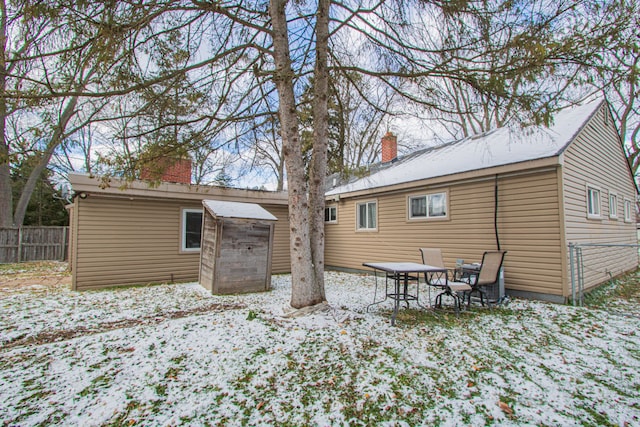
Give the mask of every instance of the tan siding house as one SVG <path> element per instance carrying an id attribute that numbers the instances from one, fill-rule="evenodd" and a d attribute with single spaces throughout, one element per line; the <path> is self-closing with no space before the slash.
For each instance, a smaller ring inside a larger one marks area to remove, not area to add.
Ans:
<path id="1" fill-rule="evenodd" d="M 508 294 L 564 301 L 571 295 L 568 243 L 593 243 L 636 244 L 635 210 L 636 188 L 607 106 L 600 101 L 561 112 L 552 128 L 518 133 L 503 129 L 443 146 L 424 150 L 382 165 L 367 177 L 337 187 L 327 192 L 327 207 L 335 213 L 335 219 L 326 223 L 326 265 L 336 269 L 363 270 L 362 262 L 393 261 L 421 261 L 419 247 L 441 247 L 446 266 L 453 267 L 457 259 L 480 261 L 483 251 L 499 248 L 508 251 L 504 267 L 505 286 Z M 601 248 L 585 253 L 585 262 L 597 271 L 584 278 L 587 288 L 638 267 L 638 251 L 634 248 Z M 588 214 L 588 186 L 600 190 L 599 218 Z M 617 200 L 617 218 L 609 215 L 609 194 Z M 625 201 L 633 206 L 632 220 L 624 219 Z"/>
<path id="2" fill-rule="evenodd" d="M 258 203 L 278 219 L 275 223 L 274 234 L 272 271 L 276 273 L 290 272 L 288 210 L 286 193 L 280 193 L 167 183 L 162 183 L 156 188 L 149 188 L 146 182 L 133 182 L 125 189 L 120 189 L 123 183 L 114 181 L 103 189 L 98 180 L 85 175 L 73 174 L 69 176 L 75 195 L 72 207 L 71 255 L 70 259 L 73 278 L 73 290 L 83 290 L 114 286 L 155 282 L 194 281 L 198 279 L 200 256 L 199 248 L 185 248 L 185 231 L 183 225 L 185 212 L 203 212 L 202 200 L 207 199 Z"/>
<path id="3" fill-rule="evenodd" d="M 599 244 L 617 243 L 622 244 L 637 244 L 636 221 L 636 190 L 633 181 L 629 179 L 629 171 L 619 137 L 606 108 L 601 108 L 564 153 L 564 205 L 567 242 L 578 244 L 590 243 Z M 583 248 L 584 263 L 589 266 L 589 274 L 585 275 L 585 288 L 590 288 L 620 273 L 622 266 L 637 263 L 637 251 L 620 248 Z M 585 205 L 590 190 L 599 192 L 597 208 L 599 215 L 590 215 Z M 633 207 L 625 218 L 625 205 Z"/>

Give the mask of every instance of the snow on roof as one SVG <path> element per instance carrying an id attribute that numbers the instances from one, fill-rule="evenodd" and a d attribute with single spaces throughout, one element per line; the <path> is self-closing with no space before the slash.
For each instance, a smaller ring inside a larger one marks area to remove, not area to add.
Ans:
<path id="1" fill-rule="evenodd" d="M 277 218 L 259 205 L 254 203 L 234 202 L 214 200 L 203 200 L 204 207 L 213 215 L 217 217 L 236 218 L 268 220 L 277 220 Z"/>
<path id="2" fill-rule="evenodd" d="M 601 104 L 601 99 L 583 105 L 563 109 L 555 116 L 554 125 L 549 128 L 542 126 L 515 129 L 507 127 L 500 128 L 481 134 L 427 149 L 411 154 L 368 176 L 327 191 L 326 196 L 388 186 L 476 170 L 556 156 L 560 155 Z"/>

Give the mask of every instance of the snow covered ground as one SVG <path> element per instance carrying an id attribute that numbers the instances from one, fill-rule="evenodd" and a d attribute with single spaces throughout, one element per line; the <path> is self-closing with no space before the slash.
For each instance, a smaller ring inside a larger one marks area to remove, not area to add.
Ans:
<path id="1" fill-rule="evenodd" d="M 76 293 L 62 287 L 3 288 L 0 283 L 0 424 L 5 425 L 142 425 L 149 426 L 196 425 L 389 425 L 563 425 L 640 425 L 640 305 L 622 301 L 601 309 L 581 308 L 517 300 L 495 310 L 476 308 L 457 317 L 450 311 L 400 310 L 397 327 L 390 327 L 391 301 L 375 306 L 367 314 L 366 305 L 373 300 L 373 277 L 331 272 L 326 273 L 327 295 L 331 310 L 301 317 L 284 317 L 290 294 L 290 275 L 274 276 L 272 292 L 225 297 L 208 295 L 198 284 L 161 285 Z"/>

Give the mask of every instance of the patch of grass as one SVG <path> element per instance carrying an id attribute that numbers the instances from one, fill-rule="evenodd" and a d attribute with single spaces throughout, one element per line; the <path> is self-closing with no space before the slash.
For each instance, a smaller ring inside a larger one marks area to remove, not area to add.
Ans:
<path id="1" fill-rule="evenodd" d="M 619 299 L 624 301 L 637 303 L 640 302 L 640 270 L 636 271 L 614 279 L 596 288 L 585 294 L 584 301 L 585 305 L 595 307 L 605 306 L 610 303 L 612 299 Z"/>
<path id="2" fill-rule="evenodd" d="M 618 395 L 633 399 L 637 396 L 637 390 L 630 392 L 625 390 L 621 387 L 617 386 L 620 384 L 617 378 L 611 378 L 607 376 L 596 375 L 596 374 L 590 372 L 584 373 L 584 378 L 589 380 L 600 385 L 601 386 L 606 388 Z"/>
<path id="3" fill-rule="evenodd" d="M 53 425 L 57 425 L 62 424 L 62 422 L 65 418 L 68 415 L 65 413 L 53 413 L 48 415 L 47 419 L 35 425 L 44 427 Z"/>
<path id="4" fill-rule="evenodd" d="M 0 264 L 0 275 L 17 275 L 24 274 L 45 272 L 49 273 L 57 271 L 58 272 L 68 272 L 67 263 L 48 261 L 39 261 L 35 262 L 16 263 L 4 264 Z"/>
<path id="5" fill-rule="evenodd" d="M 44 390 L 38 389 L 40 390 L 37 390 L 33 393 L 23 398 L 20 402 L 20 403 L 32 401 L 36 401 L 41 400 L 52 394 L 52 392 L 50 391 Z"/>
<path id="6" fill-rule="evenodd" d="M 185 360 L 187 356 L 186 354 L 182 354 L 182 355 L 170 359 L 171 362 L 178 365 L 181 365 L 184 360 Z"/>
<path id="7" fill-rule="evenodd" d="M 423 326 L 436 325 L 442 327 L 455 327 L 466 324 L 478 314 L 473 310 L 470 311 L 462 310 L 457 316 L 453 307 L 438 309 L 400 309 L 396 319 L 396 326 L 410 329 L 419 326 Z"/>
<path id="8" fill-rule="evenodd" d="M 604 413 L 599 412 L 594 408 L 588 398 L 584 405 L 579 405 L 580 408 L 590 415 L 590 420 L 589 418 L 581 420 L 583 426 L 604 427 L 614 427 L 618 425 L 618 424 L 611 422 L 608 416 Z"/>
<path id="9" fill-rule="evenodd" d="M 92 380 L 90 385 L 78 393 L 79 395 L 83 397 L 95 394 L 99 391 L 100 388 L 105 388 L 111 385 L 113 378 L 106 375 L 100 375 Z"/>
<path id="10" fill-rule="evenodd" d="M 182 370 L 182 368 L 178 367 L 170 367 L 165 373 L 164 378 L 167 379 L 177 379 L 177 378 L 179 374 Z"/>
<path id="11" fill-rule="evenodd" d="M 165 384 L 156 384 L 154 387 L 154 389 L 157 395 L 162 397 L 166 396 L 167 389 L 167 385 Z"/>
<path id="12" fill-rule="evenodd" d="M 23 387 L 27 389 L 31 387 L 36 384 L 36 380 L 33 378 L 29 378 L 31 379 L 27 379 L 23 380 Z"/>
<path id="13" fill-rule="evenodd" d="M 109 421 L 106 425 L 114 427 L 118 427 L 126 425 L 129 426 L 138 425 L 138 420 L 130 415 L 135 412 L 137 412 L 141 405 L 138 401 L 130 398 L 130 396 L 126 396 L 131 399 L 128 403 L 123 412 L 114 414 L 114 415 Z"/>

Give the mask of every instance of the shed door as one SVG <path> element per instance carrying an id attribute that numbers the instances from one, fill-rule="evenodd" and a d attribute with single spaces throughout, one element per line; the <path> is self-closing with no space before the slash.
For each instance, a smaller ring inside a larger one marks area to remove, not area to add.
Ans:
<path id="1" fill-rule="evenodd" d="M 216 268 L 216 281 L 217 293 L 236 293 L 262 291 L 267 289 L 267 275 L 270 270 L 268 264 L 269 260 L 270 224 L 226 220 L 223 225 L 218 262 Z"/>

